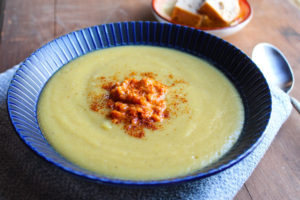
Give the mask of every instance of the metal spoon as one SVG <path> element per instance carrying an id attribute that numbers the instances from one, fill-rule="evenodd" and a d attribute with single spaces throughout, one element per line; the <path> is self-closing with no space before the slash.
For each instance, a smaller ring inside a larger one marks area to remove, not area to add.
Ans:
<path id="1" fill-rule="evenodd" d="M 254 48 L 252 52 L 252 59 L 260 69 L 270 84 L 277 86 L 285 92 L 288 93 L 290 92 L 293 86 L 294 82 L 294 78 L 292 70 L 287 60 L 283 54 L 279 49 L 272 45 L 267 43 L 258 43 Z M 290 97 L 292 104 L 296 110 L 300 113 L 300 104 L 294 97 Z"/>

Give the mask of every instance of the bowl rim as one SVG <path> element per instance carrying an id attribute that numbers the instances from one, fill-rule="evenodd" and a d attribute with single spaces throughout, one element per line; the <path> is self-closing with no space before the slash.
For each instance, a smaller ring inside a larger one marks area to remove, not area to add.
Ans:
<path id="1" fill-rule="evenodd" d="M 256 141 L 244 152 L 235 158 L 226 163 L 205 172 L 200 172 L 196 174 L 183 176 L 184 177 L 176 177 L 168 179 L 154 180 L 127 180 L 115 178 L 111 178 L 99 175 L 80 167 L 79 168 L 90 172 L 94 174 L 94 175 L 85 174 L 84 172 L 74 170 L 55 161 L 44 155 L 40 152 L 34 147 L 26 140 L 26 136 L 24 136 L 19 132 L 17 127 L 15 126 L 16 122 L 13 121 L 12 110 L 10 107 L 11 104 L 10 99 L 11 99 L 10 94 L 12 84 L 18 74 L 18 72 L 22 70 L 26 61 L 30 61 L 30 57 L 31 58 L 42 49 L 50 45 L 60 39 L 69 35 L 77 33 L 81 31 L 87 31 L 91 28 L 102 27 L 117 24 L 121 24 L 140 23 L 147 24 L 163 25 L 167 23 L 147 21 L 126 21 L 124 22 L 116 22 L 97 25 L 88 27 L 70 32 L 53 39 L 40 47 L 31 54 L 21 63 L 19 68 L 17 69 L 12 78 L 9 85 L 7 95 L 7 100 L 6 102 L 11 124 L 16 132 L 29 149 L 38 154 L 42 158 L 69 173 L 83 178 L 97 182 L 111 185 L 128 186 L 137 186 L 141 187 L 148 186 L 155 186 L 176 184 L 185 182 L 190 181 L 198 180 L 203 178 L 208 177 L 223 171 L 231 167 L 239 162 L 249 155 L 261 142 L 265 134 L 265 130 L 269 123 L 270 117 L 272 110 L 272 101 L 270 89 L 268 84 L 264 77 L 265 82 L 268 90 L 268 94 L 270 97 L 270 111 L 267 116 L 266 125 L 262 133 Z M 235 50 L 240 52 L 241 56 L 245 56 L 247 58 L 256 66 L 256 64 L 241 50 L 232 44 L 224 40 L 209 33 L 202 31 L 202 30 L 176 24 L 168 24 L 168 25 L 172 26 L 181 27 L 186 30 L 187 29 L 195 30 L 201 32 L 205 35 L 208 35 L 225 43 Z M 45 139 L 52 149 L 53 148 L 57 155 L 63 158 L 74 165 L 76 165 L 65 158 L 59 153 L 50 145 L 46 139 Z M 64 64 L 51 75 L 43 85 L 42 87 L 46 85 L 48 80 L 58 71 L 65 65 L 70 62 Z M 85 53 L 70 60 L 71 61 L 81 56 L 87 54 Z M 119 46 L 127 46 L 133 44 L 123 44 Z M 262 73 L 257 66 L 257 70 L 262 74 Z M 38 95 L 41 95 L 42 89 L 41 90 Z M 96 49 L 92 51 L 100 50 Z M 39 127 L 37 128 L 41 131 Z"/>
<path id="2" fill-rule="evenodd" d="M 251 6 L 248 0 L 240 0 L 238 1 L 244 3 L 247 7 L 249 11 L 243 19 L 236 24 L 232 25 L 233 26 L 221 27 L 198 27 L 188 26 L 188 27 L 197 29 L 205 31 L 224 31 L 232 29 L 240 26 L 246 23 L 251 19 L 253 15 L 253 11 Z M 168 19 L 163 16 L 157 9 L 156 5 L 156 1 L 159 1 L 157 0 L 152 0 L 152 11 L 160 18 L 169 23 L 185 26 L 187 26 L 187 25 L 176 23 L 171 20 Z"/>

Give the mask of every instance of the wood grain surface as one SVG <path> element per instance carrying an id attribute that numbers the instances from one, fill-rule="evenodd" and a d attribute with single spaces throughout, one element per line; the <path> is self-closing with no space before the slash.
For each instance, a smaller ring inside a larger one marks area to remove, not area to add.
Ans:
<path id="1" fill-rule="evenodd" d="M 5 4 L 5 0 L 0 0 L 0 34 L 2 31 L 2 27 L 4 26 L 2 26 L 4 18 L 4 12 Z M 1 41 L 1 33 L 0 35 L 0 43 Z"/>
<path id="2" fill-rule="evenodd" d="M 151 0 L 128 0 L 126 1 L 118 0 L 31 0 L 6 0 L 5 6 L 1 14 L 4 16 L 3 20 L 0 45 L 0 73 L 20 62 L 27 57 L 36 49 L 58 36 L 82 28 L 98 24 L 110 22 L 134 20 L 155 20 L 151 12 Z M 268 200 L 295 200 L 300 199 L 300 115 L 293 110 L 291 115 L 285 124 L 284 124 L 267 152 L 252 175 L 242 188 L 235 198 L 239 200 L 261 199 Z M 279 48 L 285 54 L 293 69 L 296 81 L 293 89 L 291 95 L 300 100 L 300 12 L 296 5 L 292 1 L 274 0 L 248 0 L 254 9 L 254 15 L 252 21 L 241 31 L 235 35 L 225 38 L 250 56 L 253 47 L 260 42 L 268 42 L 273 44 Z"/>

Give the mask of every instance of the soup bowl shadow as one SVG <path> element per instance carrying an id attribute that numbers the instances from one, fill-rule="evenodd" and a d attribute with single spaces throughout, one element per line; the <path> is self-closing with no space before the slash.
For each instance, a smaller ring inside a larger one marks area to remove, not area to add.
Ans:
<path id="1" fill-rule="evenodd" d="M 12 123 L 17 133 L 21 138 L 34 152 L 55 165 L 73 174 L 99 182 L 109 184 L 129 186 L 151 186 L 177 183 L 199 179 L 218 173 L 236 164 L 252 152 L 262 139 L 270 117 L 271 109 L 271 99 L 270 90 L 264 76 L 253 62 L 241 51 L 226 41 L 199 30 L 178 25 L 153 22 L 121 22 L 100 25 L 87 28 L 70 33 L 53 40 L 34 52 L 24 61 L 16 72 L 9 86 L 7 97 L 8 112 Z M 118 179 L 105 177 L 82 168 L 68 161 L 53 149 L 41 132 L 37 117 L 37 105 L 41 91 L 53 74 L 66 64 L 75 59 L 92 51 L 102 49 L 127 45 L 144 45 L 164 47 L 178 50 L 205 59 L 225 74 L 237 89 L 242 99 L 245 111 L 245 120 L 241 134 L 235 145 L 222 157 L 214 163 L 191 174 L 168 179 L 143 181 Z"/>

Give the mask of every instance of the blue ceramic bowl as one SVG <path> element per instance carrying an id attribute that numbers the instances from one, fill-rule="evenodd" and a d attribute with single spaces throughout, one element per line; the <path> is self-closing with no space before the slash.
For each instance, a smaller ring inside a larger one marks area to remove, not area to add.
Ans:
<path id="1" fill-rule="evenodd" d="M 13 125 L 16 131 L 23 140 L 31 149 L 50 162 L 59 167 L 74 174 L 104 183 L 108 183 L 122 185 L 157 185 L 174 183 L 203 178 L 217 173 L 237 163 L 247 156 L 258 144 L 261 140 L 265 129 L 269 121 L 271 109 L 271 100 L 270 91 L 265 79 L 260 71 L 254 63 L 241 51 L 227 42 L 214 36 L 198 30 L 177 25 L 151 22 L 124 22 L 118 23 L 105 24 L 84 29 L 70 33 L 54 40 L 45 45 L 36 51 L 23 62 L 12 79 L 8 92 L 7 101 L 9 114 Z M 245 122 L 240 136 L 237 142 L 228 153 L 216 162 L 196 172 L 186 176 L 163 180 L 143 181 L 122 180 L 109 178 L 102 176 L 81 168 L 73 164 L 64 158 L 54 150 L 44 137 L 39 127 L 37 116 L 37 105 L 41 91 L 47 82 L 56 71 L 72 60 L 95 50 L 125 45 L 141 45 L 160 46 L 179 50 L 205 59 L 210 62 L 230 79 L 239 92 L 242 98 L 245 110 Z"/>

